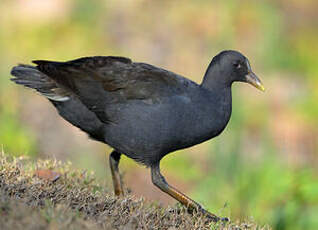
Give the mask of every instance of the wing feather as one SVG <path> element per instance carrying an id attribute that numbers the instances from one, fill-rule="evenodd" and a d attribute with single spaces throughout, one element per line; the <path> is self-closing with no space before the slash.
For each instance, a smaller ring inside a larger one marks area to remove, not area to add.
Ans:
<path id="1" fill-rule="evenodd" d="M 159 103 L 163 97 L 167 97 L 184 93 L 185 88 L 191 81 L 172 72 L 144 63 L 136 63 L 127 58 L 122 57 L 104 56 L 97 56 L 95 57 L 88 57 L 66 62 L 55 62 L 38 60 L 33 62 L 37 64 L 37 68 L 59 84 L 67 88 L 77 95 L 82 102 L 91 110 L 95 112 L 100 119 L 106 119 L 105 109 L 108 104 L 113 103 L 129 103 L 130 100 L 152 100 L 152 103 Z"/>

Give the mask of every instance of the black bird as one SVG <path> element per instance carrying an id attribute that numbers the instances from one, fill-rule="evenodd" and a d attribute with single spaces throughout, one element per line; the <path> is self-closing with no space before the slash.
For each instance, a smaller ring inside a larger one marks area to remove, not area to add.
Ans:
<path id="1" fill-rule="evenodd" d="M 37 66 L 25 65 L 19 65 L 14 67 L 11 72 L 14 82 L 36 90 L 50 101 L 64 119 L 85 132 L 93 139 L 106 143 L 114 149 L 109 158 L 115 194 L 124 195 L 119 175 L 118 166 L 121 153 L 151 168 L 152 181 L 154 185 L 180 202 L 187 207 L 189 211 L 200 210 L 214 220 L 218 220 L 217 216 L 205 210 L 197 203 L 168 184 L 160 172 L 160 160 L 166 155 L 174 151 L 195 145 L 217 136 L 224 130 L 231 116 L 232 106 L 231 86 L 233 82 L 247 82 L 259 89 L 264 90 L 262 83 L 252 71 L 248 59 L 236 51 L 223 51 L 213 58 L 200 85 L 188 79 L 169 71 L 144 63 L 133 62 L 129 59 L 124 57 L 104 56 L 87 57 L 65 62 L 58 62 L 39 60 L 33 62 Z"/>

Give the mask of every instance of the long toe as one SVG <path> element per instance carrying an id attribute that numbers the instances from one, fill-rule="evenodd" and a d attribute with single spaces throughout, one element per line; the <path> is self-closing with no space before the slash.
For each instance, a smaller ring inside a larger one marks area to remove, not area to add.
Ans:
<path id="1" fill-rule="evenodd" d="M 215 222 L 215 223 L 221 220 L 221 218 L 210 212 L 202 208 L 200 211 L 203 213 L 208 220 L 208 222 Z"/>
<path id="2" fill-rule="evenodd" d="M 208 222 L 212 222 L 216 223 L 218 222 L 225 223 L 229 223 L 230 221 L 231 220 L 227 217 L 219 217 L 212 214 L 211 216 L 211 214 L 207 214 L 206 217 L 208 221 Z"/>
<path id="3" fill-rule="evenodd" d="M 230 222 L 230 219 L 227 217 L 219 217 L 212 213 L 204 209 L 201 209 L 201 212 L 205 215 L 209 222 L 221 222 L 226 223 Z"/>
<path id="4" fill-rule="evenodd" d="M 208 222 L 215 222 L 215 223 L 220 221 L 221 218 L 216 216 L 212 214 L 213 215 L 209 214 L 206 214 L 206 218 L 208 219 Z"/>

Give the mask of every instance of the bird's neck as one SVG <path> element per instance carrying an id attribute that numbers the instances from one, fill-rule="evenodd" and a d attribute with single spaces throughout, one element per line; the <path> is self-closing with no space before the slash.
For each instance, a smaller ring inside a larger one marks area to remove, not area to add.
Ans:
<path id="1" fill-rule="evenodd" d="M 232 98 L 231 85 L 227 86 L 228 85 L 217 84 L 213 83 L 215 84 L 208 84 L 206 88 L 202 83 L 202 87 L 207 89 L 207 91 L 209 91 L 211 103 L 214 105 L 211 108 L 210 115 L 213 121 L 212 124 L 213 130 L 212 128 L 210 129 L 215 131 L 215 133 L 212 133 L 212 136 L 216 136 L 220 134 L 224 129 L 227 125 L 230 119 L 232 111 Z"/>
<path id="2" fill-rule="evenodd" d="M 220 68 L 220 66 L 212 61 L 209 66 L 204 76 L 201 86 L 202 87 L 211 91 L 221 91 L 226 88 L 231 88 L 232 82 L 230 82 L 227 80 L 231 77 L 229 76 L 225 76 L 229 73 L 225 70 L 225 71 Z"/>

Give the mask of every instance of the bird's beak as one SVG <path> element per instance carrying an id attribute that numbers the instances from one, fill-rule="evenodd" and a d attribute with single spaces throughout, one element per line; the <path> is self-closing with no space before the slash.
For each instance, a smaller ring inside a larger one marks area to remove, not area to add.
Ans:
<path id="1" fill-rule="evenodd" d="M 245 76 L 246 78 L 246 82 L 252 85 L 258 89 L 264 92 L 265 90 L 265 88 L 259 78 L 250 70 L 249 70 L 247 75 Z"/>

